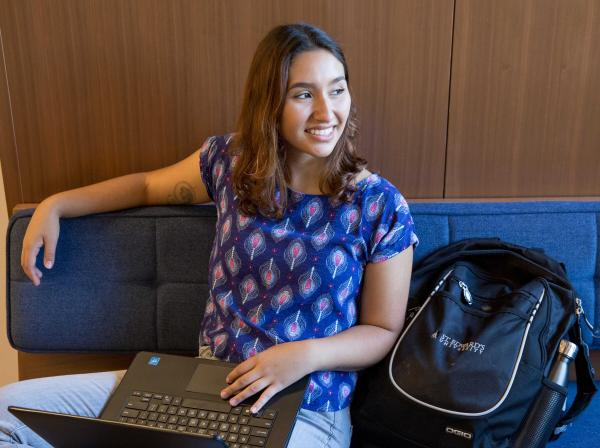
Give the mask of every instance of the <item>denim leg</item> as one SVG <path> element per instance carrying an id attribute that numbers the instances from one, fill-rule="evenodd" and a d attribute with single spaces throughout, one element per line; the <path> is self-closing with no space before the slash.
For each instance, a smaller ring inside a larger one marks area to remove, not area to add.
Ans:
<path id="1" fill-rule="evenodd" d="M 15 447 L 25 447 L 48 448 L 48 444 L 22 423 L 7 410 L 7 406 L 16 406 L 82 416 L 97 417 L 104 406 L 109 396 L 122 379 L 125 371 L 95 373 L 59 376 L 23 381 L 5 386 L 0 389 L 0 448 Z"/>
<path id="2" fill-rule="evenodd" d="M 351 432 L 352 432 L 349 407 L 336 412 L 317 412 L 304 409 L 301 409 L 297 417 L 287 448 L 348 448 L 350 444 Z"/>

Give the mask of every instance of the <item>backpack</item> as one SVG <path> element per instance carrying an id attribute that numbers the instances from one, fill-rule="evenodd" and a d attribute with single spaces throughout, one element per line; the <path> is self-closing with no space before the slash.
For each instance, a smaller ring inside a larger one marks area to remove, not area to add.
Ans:
<path id="1" fill-rule="evenodd" d="M 582 338 L 579 322 L 583 309 L 567 277 L 564 265 L 547 256 L 540 249 L 530 249 L 494 239 L 468 239 L 444 247 L 427 256 L 415 266 L 412 277 L 404 330 L 387 358 L 360 374 L 352 407 L 353 429 L 353 448 L 426 447 L 510 447 L 543 387 L 548 387 L 546 379 L 556 355 L 561 339 L 568 339 L 579 347 L 575 360 L 578 392 L 573 404 L 556 425 L 553 437 L 557 437 L 589 403 L 596 389 L 588 348 Z M 566 387 L 555 387 L 563 404 L 567 394 Z"/>

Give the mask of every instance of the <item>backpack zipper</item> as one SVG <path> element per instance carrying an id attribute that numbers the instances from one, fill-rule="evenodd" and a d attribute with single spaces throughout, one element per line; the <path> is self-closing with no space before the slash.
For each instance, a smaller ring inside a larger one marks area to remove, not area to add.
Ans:
<path id="1" fill-rule="evenodd" d="M 405 328 L 403 332 L 408 328 L 410 323 L 418 314 L 422 308 L 433 296 L 442 286 L 450 275 L 454 270 L 454 267 L 444 274 L 441 280 L 439 281 L 431 292 L 421 305 L 410 308 L 407 312 L 407 316 L 405 320 Z"/>
<path id="2" fill-rule="evenodd" d="M 473 303 L 472 297 L 468 287 L 467 284 L 462 281 L 458 282 L 460 288 L 462 289 L 463 294 L 463 298 L 468 305 L 472 305 Z"/>
<path id="3" fill-rule="evenodd" d="M 594 327 L 589 320 L 588 320 L 583 308 L 581 299 L 577 297 L 575 298 L 576 306 L 575 312 L 578 318 L 582 316 L 586 325 L 592 334 L 593 339 L 594 338 L 598 338 L 600 337 L 599 332 L 600 331 L 594 328 Z"/>

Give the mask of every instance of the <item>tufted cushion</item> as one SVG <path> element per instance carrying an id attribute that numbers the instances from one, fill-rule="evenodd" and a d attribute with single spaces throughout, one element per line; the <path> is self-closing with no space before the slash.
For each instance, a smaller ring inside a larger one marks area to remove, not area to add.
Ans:
<path id="1" fill-rule="evenodd" d="M 21 244 L 32 210 L 22 211 L 12 217 L 7 234 L 7 296 L 9 341 L 19 350 L 37 352 L 130 352 L 146 350 L 191 354 L 196 353 L 201 320 L 208 291 L 207 278 L 209 257 L 215 232 L 216 213 L 213 205 L 140 208 L 79 218 L 61 220 L 61 232 L 54 269 L 44 271 L 43 283 L 37 288 L 26 278 L 20 266 Z M 570 277 L 582 298 L 588 318 L 594 323 L 599 311 L 598 274 L 600 268 L 598 246 L 600 203 L 596 202 L 415 202 L 411 208 L 420 242 L 415 254 L 416 261 L 438 248 L 463 238 L 496 236 L 513 243 L 542 248 L 551 256 L 565 263 Z M 591 333 L 585 328 L 585 338 L 590 343 L 594 342 Z M 37 264 L 42 267 L 42 253 Z"/>
<path id="2" fill-rule="evenodd" d="M 8 330 L 11 343 L 19 350 L 38 352 L 129 352 L 149 350 L 191 354 L 197 351 L 199 329 L 207 295 L 208 259 L 215 231 L 216 214 L 213 206 L 189 207 L 150 207 L 78 218 L 61 220 L 61 230 L 54 268 L 49 271 L 42 267 L 42 253 L 38 257 L 38 263 L 44 274 L 41 285 L 36 288 L 24 274 L 20 266 L 22 239 L 32 211 L 24 211 L 14 215 L 9 225 L 7 246 L 9 259 L 7 265 Z"/>

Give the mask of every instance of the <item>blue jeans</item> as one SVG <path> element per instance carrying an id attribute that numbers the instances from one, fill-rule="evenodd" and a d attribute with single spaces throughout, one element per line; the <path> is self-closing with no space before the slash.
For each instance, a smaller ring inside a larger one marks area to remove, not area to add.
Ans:
<path id="1" fill-rule="evenodd" d="M 9 405 L 38 409 L 69 414 L 94 417 L 99 415 L 107 400 L 122 378 L 125 371 L 107 372 L 53 377 L 24 381 L 8 385 L 0 389 L 0 448 L 29 447 L 46 448 L 50 446 L 6 410 Z M 302 409 L 299 414 L 287 448 L 347 448 L 350 443 L 351 426 L 349 408 L 336 412 L 316 412 Z"/>

